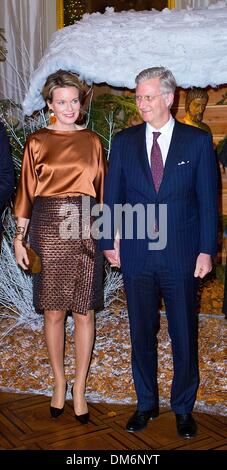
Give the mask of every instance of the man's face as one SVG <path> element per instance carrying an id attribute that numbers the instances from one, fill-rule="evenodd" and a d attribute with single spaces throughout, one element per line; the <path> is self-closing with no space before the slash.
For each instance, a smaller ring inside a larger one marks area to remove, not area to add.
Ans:
<path id="1" fill-rule="evenodd" d="M 201 122 L 203 118 L 203 115 L 207 102 L 206 98 L 196 98 L 191 101 L 188 111 L 191 119 L 191 120 L 195 122 Z"/>
<path id="2" fill-rule="evenodd" d="M 138 84 L 136 90 L 136 103 L 140 114 L 144 122 L 150 123 L 153 127 L 159 129 L 169 120 L 170 114 L 169 108 L 173 101 L 173 93 L 162 93 L 160 86 L 160 78 L 153 78 L 148 80 L 143 81 Z"/>

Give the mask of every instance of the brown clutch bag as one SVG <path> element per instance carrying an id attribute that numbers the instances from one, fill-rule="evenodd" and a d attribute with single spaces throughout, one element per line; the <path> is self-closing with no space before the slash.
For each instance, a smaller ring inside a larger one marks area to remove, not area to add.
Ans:
<path id="1" fill-rule="evenodd" d="M 26 249 L 29 262 L 28 269 L 31 274 L 36 274 L 40 272 L 41 272 L 41 260 L 38 254 L 31 248 L 29 244 L 25 243 L 24 245 Z"/>

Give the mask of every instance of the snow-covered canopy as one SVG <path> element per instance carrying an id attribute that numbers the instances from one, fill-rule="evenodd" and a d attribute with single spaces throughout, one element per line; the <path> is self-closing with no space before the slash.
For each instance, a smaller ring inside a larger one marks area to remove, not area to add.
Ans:
<path id="1" fill-rule="evenodd" d="M 104 14 L 97 13 L 85 14 L 82 20 L 73 25 L 57 31 L 53 36 L 38 67 L 31 77 L 30 87 L 23 104 L 25 114 L 31 115 L 33 111 L 43 108 L 44 104 L 40 91 L 45 83 L 47 76 L 60 68 L 76 72 L 88 83 L 106 83 L 113 86 L 133 89 L 135 85 L 135 76 L 144 68 L 155 66 L 166 66 L 173 72 L 179 86 L 186 88 L 192 86 L 205 87 L 209 85 L 214 86 L 227 83 L 227 0 L 223 0 L 202 10 L 187 9 L 178 11 L 166 9 L 160 12 L 155 10 L 136 12 L 131 10 L 119 13 L 115 12 L 113 8 L 107 8 Z"/>

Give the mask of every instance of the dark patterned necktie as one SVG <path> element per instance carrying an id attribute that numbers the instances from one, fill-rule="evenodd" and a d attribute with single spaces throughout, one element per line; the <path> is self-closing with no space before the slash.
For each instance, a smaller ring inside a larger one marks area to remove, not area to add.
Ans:
<path id="1" fill-rule="evenodd" d="M 162 156 L 160 147 L 157 141 L 158 137 L 162 134 L 159 132 L 153 132 L 153 144 L 152 146 L 150 159 L 151 171 L 153 179 L 156 192 L 158 192 L 163 176 L 163 173 L 164 169 Z"/>

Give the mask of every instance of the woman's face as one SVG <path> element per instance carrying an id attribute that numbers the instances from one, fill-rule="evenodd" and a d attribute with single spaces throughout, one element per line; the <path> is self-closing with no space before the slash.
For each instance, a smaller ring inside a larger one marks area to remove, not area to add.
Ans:
<path id="1" fill-rule="evenodd" d="M 74 129 L 74 124 L 77 119 L 79 115 L 80 108 L 79 95 L 79 91 L 76 87 L 72 86 L 62 87 L 56 88 L 53 92 L 53 98 L 51 103 L 49 102 L 47 103 L 50 110 L 54 112 L 56 119 L 55 127 L 59 129 Z"/>

